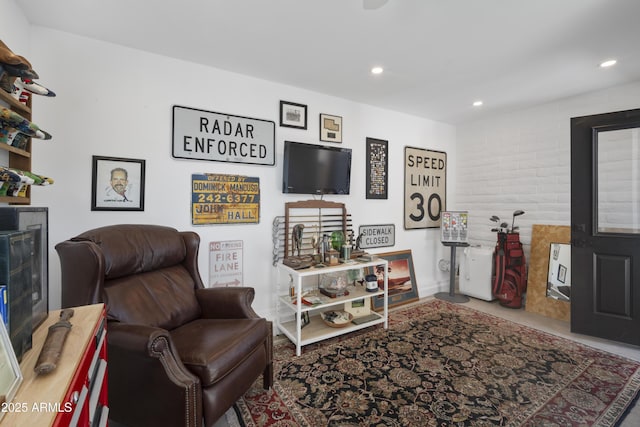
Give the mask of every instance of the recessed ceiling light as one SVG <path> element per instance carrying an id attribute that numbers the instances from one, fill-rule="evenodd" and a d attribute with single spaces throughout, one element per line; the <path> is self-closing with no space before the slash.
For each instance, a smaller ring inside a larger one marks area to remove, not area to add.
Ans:
<path id="1" fill-rule="evenodd" d="M 478 107 L 483 105 L 483 101 L 479 100 L 475 101 L 474 101 L 472 105 L 475 107 Z"/>
<path id="2" fill-rule="evenodd" d="M 374 74 L 380 74 L 384 71 L 382 67 L 376 66 L 371 69 L 371 73 Z"/>
<path id="3" fill-rule="evenodd" d="M 600 64 L 600 67 L 605 68 L 610 67 L 616 64 L 618 60 L 612 59 L 610 60 L 605 61 Z"/>

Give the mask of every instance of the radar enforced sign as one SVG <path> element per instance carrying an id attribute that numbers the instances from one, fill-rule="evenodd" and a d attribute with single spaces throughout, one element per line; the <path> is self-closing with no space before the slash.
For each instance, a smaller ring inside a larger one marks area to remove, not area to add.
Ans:
<path id="1" fill-rule="evenodd" d="M 208 174 L 192 174 L 192 225 L 255 223 L 259 223 L 260 197 L 259 178 L 234 175 Z"/>

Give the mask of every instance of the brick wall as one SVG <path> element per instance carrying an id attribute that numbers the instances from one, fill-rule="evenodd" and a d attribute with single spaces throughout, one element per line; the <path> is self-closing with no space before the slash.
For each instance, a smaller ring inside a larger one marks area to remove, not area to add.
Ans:
<path id="1" fill-rule="evenodd" d="M 489 217 L 494 214 L 511 224 L 513 212 L 518 209 L 525 210 L 525 215 L 516 218 L 516 225 L 520 225 L 521 236 L 528 258 L 532 224 L 570 225 L 570 118 L 587 115 L 631 109 L 640 108 L 640 81 L 634 83 L 564 99 L 522 110 L 495 115 L 483 120 L 464 124 L 457 127 L 457 162 L 454 195 L 455 205 L 449 209 L 469 210 L 469 230 L 471 243 L 493 246 L 495 242 L 495 234 L 490 231 L 492 227 Z"/>

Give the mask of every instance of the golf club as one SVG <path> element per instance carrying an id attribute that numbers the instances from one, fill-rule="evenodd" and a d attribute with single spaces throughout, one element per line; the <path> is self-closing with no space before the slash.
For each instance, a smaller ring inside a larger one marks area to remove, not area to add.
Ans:
<path id="1" fill-rule="evenodd" d="M 525 212 L 522 210 L 517 210 L 513 212 L 512 226 L 511 228 L 512 232 L 514 230 L 514 226 L 515 218 L 516 216 L 520 216 L 524 214 Z"/>

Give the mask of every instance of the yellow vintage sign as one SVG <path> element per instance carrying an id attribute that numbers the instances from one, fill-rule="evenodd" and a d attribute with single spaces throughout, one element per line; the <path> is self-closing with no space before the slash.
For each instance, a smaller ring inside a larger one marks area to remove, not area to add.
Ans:
<path id="1" fill-rule="evenodd" d="M 192 225 L 218 224 L 259 223 L 260 195 L 259 178 L 234 175 L 208 174 L 192 174 Z"/>

